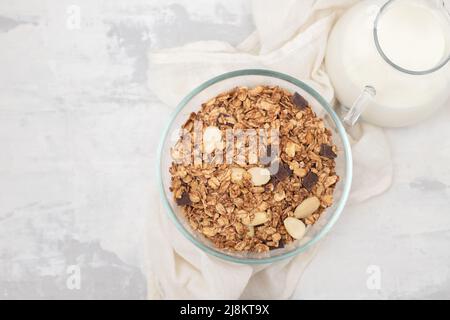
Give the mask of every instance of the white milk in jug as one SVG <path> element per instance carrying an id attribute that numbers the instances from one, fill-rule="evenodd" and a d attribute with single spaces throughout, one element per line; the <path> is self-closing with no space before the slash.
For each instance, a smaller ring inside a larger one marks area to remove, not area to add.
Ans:
<path id="1" fill-rule="evenodd" d="M 376 94 L 363 113 L 363 119 L 382 126 L 402 126 L 412 124 L 426 117 L 447 101 L 450 91 L 450 67 L 445 62 L 449 55 L 450 37 L 449 16 L 442 10 L 425 0 L 394 0 L 384 7 L 382 13 L 378 15 L 386 0 L 362 1 L 347 11 L 336 24 L 330 36 L 326 58 L 326 66 L 338 99 L 344 106 L 350 107 L 367 85 L 375 88 Z M 377 17 L 377 31 L 375 37 L 374 28 Z"/>

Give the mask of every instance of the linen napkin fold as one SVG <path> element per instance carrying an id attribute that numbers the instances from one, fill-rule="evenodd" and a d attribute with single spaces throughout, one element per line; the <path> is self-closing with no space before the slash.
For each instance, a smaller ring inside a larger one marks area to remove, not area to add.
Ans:
<path id="1" fill-rule="evenodd" d="M 282 1 L 259 0 L 251 2 L 256 31 L 237 47 L 218 41 L 199 41 L 182 47 L 149 52 L 149 86 L 170 111 L 186 94 L 203 82 L 217 75 L 234 70 L 253 68 L 271 69 L 289 74 L 308 83 L 330 102 L 334 100 L 334 92 L 323 65 L 328 35 L 337 18 L 343 10 L 356 2 L 355 0 L 288 0 Z M 150 214 L 148 227 L 149 245 L 147 252 L 150 271 L 149 290 L 150 298 L 181 299 L 288 299 L 295 289 L 305 269 L 315 254 L 317 246 L 293 258 L 269 265 L 250 266 L 230 263 L 205 254 L 182 236 L 168 218 L 163 206 Z M 349 203 L 363 201 L 386 190 L 391 183 L 392 169 L 389 147 L 382 129 L 368 124 L 361 124 L 350 133 L 354 159 L 354 181 Z"/>

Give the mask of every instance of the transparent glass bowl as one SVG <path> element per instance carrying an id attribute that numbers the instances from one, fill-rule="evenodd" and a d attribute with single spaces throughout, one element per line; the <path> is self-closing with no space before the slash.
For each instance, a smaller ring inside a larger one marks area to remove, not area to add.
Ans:
<path id="1" fill-rule="evenodd" d="M 178 105 L 162 137 L 158 152 L 158 180 L 161 197 L 168 215 L 182 234 L 204 252 L 231 262 L 247 264 L 267 264 L 297 255 L 312 246 L 330 230 L 342 212 L 349 195 L 352 177 L 352 159 L 350 145 L 343 124 L 331 106 L 313 89 L 303 82 L 285 74 L 268 70 L 254 69 L 249 69 L 225 73 L 207 81 L 196 88 L 185 97 Z M 169 189 L 171 180 L 169 169 L 172 162 L 170 148 L 174 146 L 179 136 L 179 130 L 181 126 L 188 118 L 191 112 L 195 112 L 199 110 L 202 104 L 220 93 L 238 86 L 254 87 L 258 85 L 280 86 L 293 92 L 297 92 L 305 98 L 316 113 L 324 118 L 325 126 L 333 131 L 333 141 L 338 149 L 336 161 L 336 171 L 340 178 L 334 193 L 334 203 L 320 217 L 316 223 L 308 228 L 305 237 L 287 245 L 283 248 L 271 250 L 264 253 L 239 253 L 226 251 L 218 249 L 206 238 L 196 231 L 192 230 L 187 221 L 184 217 L 181 208 L 177 206 Z"/>

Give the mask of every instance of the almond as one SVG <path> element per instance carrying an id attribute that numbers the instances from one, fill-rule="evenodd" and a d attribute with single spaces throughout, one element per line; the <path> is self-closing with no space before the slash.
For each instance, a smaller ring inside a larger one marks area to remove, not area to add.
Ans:
<path id="1" fill-rule="evenodd" d="M 302 218 L 306 218 L 312 215 L 320 206 L 320 201 L 317 197 L 313 196 L 313 197 L 308 198 L 298 205 L 294 212 L 295 217 L 300 219 Z"/>
<path id="2" fill-rule="evenodd" d="M 266 212 L 261 212 L 263 211 L 254 213 L 254 216 L 252 220 L 248 215 L 243 218 L 242 219 L 242 223 L 247 226 L 253 226 L 251 227 L 257 226 L 263 224 L 269 220 L 269 218 Z"/>
<path id="3" fill-rule="evenodd" d="M 218 128 L 214 126 L 210 126 L 205 129 L 205 130 L 203 134 L 203 141 L 204 151 L 209 154 L 209 153 L 213 152 L 216 148 L 220 148 L 222 145 L 221 141 L 222 139 L 222 134 L 219 128 Z"/>
<path id="4" fill-rule="evenodd" d="M 233 183 L 237 183 L 241 182 L 246 172 L 246 170 L 242 168 L 234 167 L 231 170 L 231 180 Z"/>
<path id="5" fill-rule="evenodd" d="M 269 182 L 270 178 L 271 178 L 270 173 L 270 172 L 267 168 L 253 167 L 248 170 L 248 171 L 251 176 L 251 180 L 254 186 L 261 186 Z"/>
<path id="6" fill-rule="evenodd" d="M 306 228 L 304 223 L 300 220 L 292 217 L 289 217 L 284 220 L 284 225 L 286 229 L 286 230 L 291 237 L 298 240 L 302 238 L 305 234 Z"/>

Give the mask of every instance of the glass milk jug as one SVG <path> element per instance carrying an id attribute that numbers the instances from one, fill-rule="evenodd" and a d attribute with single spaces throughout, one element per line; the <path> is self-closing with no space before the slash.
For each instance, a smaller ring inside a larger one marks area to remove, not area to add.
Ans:
<path id="1" fill-rule="evenodd" d="M 381 126 L 396 127 L 411 125 L 425 118 L 447 102 L 450 95 L 450 23 L 449 1 L 417 0 L 363 0 L 345 12 L 336 24 L 330 36 L 326 56 L 326 67 L 338 99 L 345 108 L 351 109 L 345 121 L 349 124 L 354 124 L 361 113 L 364 120 Z"/>

